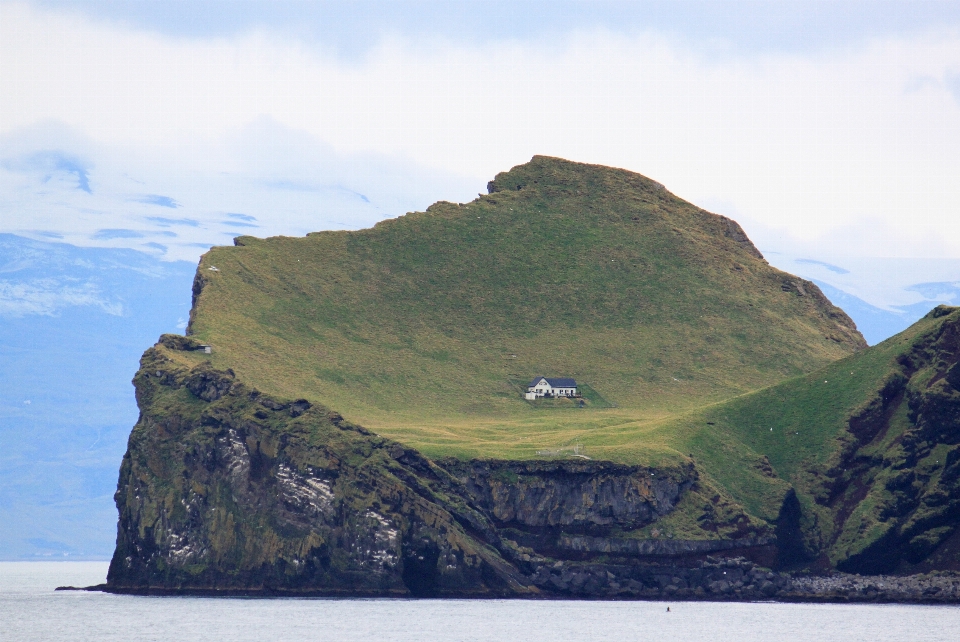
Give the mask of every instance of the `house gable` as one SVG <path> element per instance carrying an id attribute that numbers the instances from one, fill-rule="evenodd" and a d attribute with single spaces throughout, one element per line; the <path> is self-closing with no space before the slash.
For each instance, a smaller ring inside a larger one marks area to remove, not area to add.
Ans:
<path id="1" fill-rule="evenodd" d="M 543 377 L 537 377 L 529 384 L 528 388 L 534 388 L 539 386 L 544 387 L 548 387 L 550 386 L 548 378 Z"/>

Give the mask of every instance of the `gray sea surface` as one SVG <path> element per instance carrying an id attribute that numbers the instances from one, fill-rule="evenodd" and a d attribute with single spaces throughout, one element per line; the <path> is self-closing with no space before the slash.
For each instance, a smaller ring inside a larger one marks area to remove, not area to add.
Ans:
<path id="1" fill-rule="evenodd" d="M 0 638 L 3 642 L 36 641 L 258 641 L 461 641 L 465 642 L 542 641 L 704 641 L 766 642 L 771 641 L 915 642 L 960 640 L 960 607 L 881 605 L 829 605 L 752 603 L 502 600 L 262 599 L 122 596 L 90 592 L 54 592 L 57 585 L 86 586 L 104 582 L 107 566 L 104 562 L 0 562 Z"/>

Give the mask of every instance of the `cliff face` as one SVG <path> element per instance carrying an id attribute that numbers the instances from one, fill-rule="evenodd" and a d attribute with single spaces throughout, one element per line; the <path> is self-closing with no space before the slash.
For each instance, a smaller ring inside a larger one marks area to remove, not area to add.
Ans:
<path id="1" fill-rule="evenodd" d="M 269 590 L 361 595 L 523 594 L 531 590 L 523 579 L 493 548 L 467 531 L 482 534 L 491 530 L 485 518 L 448 492 L 454 482 L 444 471 L 413 452 L 343 421 L 337 414 L 304 401 L 284 402 L 256 393 L 229 374 L 202 366 L 188 370 L 166 356 L 190 343 L 171 339 L 145 353 L 135 383 L 142 412 L 123 461 L 116 500 L 120 514 L 117 546 L 107 580 L 115 590 L 181 589 L 192 590 Z"/>
<path id="2" fill-rule="evenodd" d="M 802 373 L 866 347 L 851 321 L 811 284 L 770 267 L 736 222 L 698 209 L 643 176 L 622 170 L 540 157 L 495 177 L 488 195 L 464 204 L 444 203 L 355 232 L 319 232 L 300 239 L 239 237 L 232 248 L 214 248 L 202 258 L 195 278 L 188 338 L 169 335 L 145 354 L 135 381 L 141 413 L 123 463 L 117 499 L 120 515 L 117 551 L 109 573 L 112 590 L 275 591 L 353 595 L 524 595 L 545 590 L 543 565 L 562 561 L 594 563 L 599 587 L 607 586 L 602 564 L 658 560 L 740 549 L 768 563 L 779 558 L 771 537 L 794 541 L 799 528 L 776 518 L 791 486 L 743 458 L 735 442 L 725 443 L 718 462 L 703 457 L 712 447 L 691 430 L 657 431 L 652 423 Z M 530 405 L 522 397 L 523 383 L 536 372 L 577 376 L 587 394 L 586 403 L 576 409 Z M 566 453 L 564 444 L 581 434 L 592 459 L 529 461 L 543 453 Z M 748 461 L 737 484 L 724 484 L 718 473 Z M 211 354 L 197 353 L 198 341 L 215 346 Z"/>
<path id="3" fill-rule="evenodd" d="M 693 484 L 696 475 L 692 469 L 659 471 L 650 468 L 580 460 L 503 462 L 443 460 L 442 464 L 462 482 L 468 498 L 475 504 L 483 507 L 498 525 L 533 530 L 557 528 L 578 531 L 603 530 L 613 527 L 630 530 L 644 526 L 671 512 L 675 507 L 682 493 Z"/>
<path id="4" fill-rule="evenodd" d="M 122 464 L 116 499 L 120 515 L 117 546 L 107 579 L 110 591 L 166 591 L 421 596 L 484 596 L 537 594 L 536 571 L 555 556 L 583 556 L 583 545 L 561 543 L 564 537 L 589 535 L 604 538 L 614 529 L 637 529 L 669 514 L 697 478 L 693 467 L 665 470 L 587 461 L 539 462 L 432 462 L 415 451 L 346 422 L 338 414 L 305 401 L 282 401 L 250 389 L 232 374 L 181 359 L 199 344 L 183 337 L 168 336 L 144 354 L 135 382 L 141 413 Z M 542 551 L 522 546 L 524 536 Z"/>

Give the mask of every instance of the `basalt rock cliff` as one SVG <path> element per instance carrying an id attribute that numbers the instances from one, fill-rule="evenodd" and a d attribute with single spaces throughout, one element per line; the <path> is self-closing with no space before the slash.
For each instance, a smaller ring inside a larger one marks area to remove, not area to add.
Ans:
<path id="1" fill-rule="evenodd" d="M 602 541 L 614 530 L 630 530 L 650 524 L 673 510 L 683 494 L 698 483 L 694 468 L 660 469 L 581 460 L 546 462 L 488 461 L 435 463 L 411 449 L 347 422 L 335 412 L 304 400 L 281 400 L 262 394 L 238 381 L 233 373 L 217 371 L 203 364 L 188 369 L 177 362 L 177 354 L 200 346 L 184 337 L 166 336 L 142 358 L 135 383 L 141 414 L 122 464 L 116 500 L 120 514 L 117 545 L 108 576 L 109 591 L 416 596 L 518 596 L 539 594 L 536 571 L 557 558 L 583 558 L 591 542 Z M 551 559 L 517 541 L 525 539 L 552 555 Z M 732 548 L 719 541 L 696 552 Z"/>

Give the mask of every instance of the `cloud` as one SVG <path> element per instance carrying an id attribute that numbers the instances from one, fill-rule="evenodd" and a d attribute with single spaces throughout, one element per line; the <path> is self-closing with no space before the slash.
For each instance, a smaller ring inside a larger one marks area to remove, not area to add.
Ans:
<path id="1" fill-rule="evenodd" d="M 927 304 L 933 301 L 955 301 L 960 294 L 960 283 L 956 280 L 960 272 L 960 259 L 940 258 L 925 258 L 868 257 L 834 254 L 830 262 L 813 262 L 785 253 L 771 253 L 766 255 L 771 264 L 780 269 L 818 282 L 822 282 L 879 308 L 893 312 L 920 304 Z M 836 262 L 842 262 L 846 271 L 840 273 L 830 269 L 827 265 L 835 266 Z"/>
<path id="2" fill-rule="evenodd" d="M 38 124 L 27 130 L 0 136 L 0 149 L 16 146 L 20 152 L 55 137 L 77 141 L 75 155 L 96 160 L 90 177 L 98 186 L 94 194 L 77 191 L 74 186 L 46 184 L 22 180 L 22 174 L 0 169 L 0 230 L 39 239 L 51 233 L 71 244 L 147 249 L 143 242 L 158 243 L 167 247 L 163 260 L 196 260 L 200 253 L 196 248 L 222 244 L 221 227 L 255 230 L 261 235 L 295 235 L 323 229 L 356 229 L 370 226 L 384 218 L 423 209 L 438 199 L 463 200 L 485 185 L 485 180 L 472 180 L 422 166 L 402 157 L 367 153 L 357 154 L 338 152 L 306 132 L 290 130 L 264 116 L 235 133 L 191 153 L 190 158 L 206 158 L 206 166 L 185 170 L 162 150 L 99 145 L 85 141 L 72 129 L 56 123 Z M 155 198 L 143 203 L 130 196 L 131 187 L 155 196 L 178 193 L 178 216 L 157 216 Z M 290 190 L 270 185 L 283 179 L 312 186 L 310 190 Z"/>
<path id="3" fill-rule="evenodd" d="M 931 283 L 923 283 L 915 284 L 904 289 L 916 292 L 922 295 L 925 299 L 938 301 L 953 302 L 960 298 L 960 282 L 935 282 Z"/>
<path id="4" fill-rule="evenodd" d="M 194 219 L 180 218 L 182 219 L 174 219 L 162 217 L 147 217 L 147 220 L 156 223 L 161 226 L 170 226 L 181 225 L 193 227 L 198 227 L 201 223 Z"/>
<path id="5" fill-rule="evenodd" d="M 943 84 L 951 94 L 953 96 L 954 100 L 960 103 L 960 74 L 952 70 L 944 74 Z"/>
<path id="6" fill-rule="evenodd" d="M 187 257 L 188 244 L 216 241 L 225 211 L 255 214 L 263 234 L 298 234 L 326 227 L 355 228 L 441 200 L 466 201 L 497 173 L 540 153 L 623 167 L 651 176 L 680 196 L 699 204 L 726 203 L 715 211 L 738 218 L 766 252 L 798 247 L 839 248 L 858 256 L 960 256 L 960 180 L 960 109 L 951 79 L 960 65 L 960 31 L 928 21 L 901 32 L 889 25 L 842 40 L 844 47 L 768 49 L 711 56 L 665 30 L 616 29 L 591 20 L 553 34 L 525 32 L 519 37 L 471 40 L 387 30 L 359 55 L 346 60 L 305 39 L 262 29 L 234 29 L 214 37 L 172 37 L 158 31 L 86 18 L 80 13 L 5 4 L 0 5 L 0 57 L 13 62 L 0 66 L 0 136 L 56 121 L 88 144 L 50 146 L 51 135 L 16 156 L 52 149 L 97 161 L 85 164 L 93 194 L 79 189 L 79 173 L 56 170 L 71 180 L 70 189 L 50 183 L 41 189 L 10 170 L 0 173 L 0 230 L 48 229 L 85 242 L 124 240 L 91 238 L 100 229 L 126 229 L 158 206 L 179 205 L 178 213 L 201 224 L 170 245 L 170 256 Z M 129 194 L 146 192 L 171 202 L 129 202 Z M 821 252 L 798 254 L 821 261 Z"/>
<path id="7" fill-rule="evenodd" d="M 799 258 L 794 261 L 802 264 L 817 265 L 822 266 L 828 270 L 837 274 L 848 274 L 851 272 L 844 268 L 823 261 L 801 258 Z"/>
<path id="8" fill-rule="evenodd" d="M 100 229 L 90 237 L 96 240 L 130 239 L 135 239 L 144 238 L 145 233 L 129 229 Z"/>
<path id="9" fill-rule="evenodd" d="M 121 303 L 107 301 L 102 295 L 97 286 L 91 283 L 77 284 L 64 283 L 54 279 L 38 279 L 27 282 L 0 280 L 0 316 L 20 317 L 30 315 L 56 316 L 63 308 L 87 306 L 98 308 L 107 314 L 122 317 L 124 309 Z"/>
<path id="10" fill-rule="evenodd" d="M 22 157 L 6 159 L 0 162 L 4 168 L 13 171 L 39 173 L 41 182 L 46 183 L 57 173 L 73 174 L 76 178 L 77 182 L 76 188 L 91 194 L 92 192 L 89 181 L 89 170 L 87 164 L 77 157 L 62 151 L 55 151 L 46 150 L 35 152 Z"/>
<path id="11" fill-rule="evenodd" d="M 166 260 L 195 259 L 214 244 L 248 230 L 260 235 L 295 235 L 322 229 L 357 229 L 440 200 L 468 201 L 497 173 L 541 153 L 632 169 L 656 179 L 683 198 L 738 220 L 774 265 L 821 280 L 887 309 L 954 294 L 960 267 L 960 180 L 960 5 L 953 3 L 823 3 L 646 2 L 640 3 L 473 3 L 458 10 L 408 11 L 408 4 L 318 3 L 305 9 L 302 3 L 188 3 L 78 3 L 47 0 L 31 5 L 0 2 L 0 231 L 76 244 L 134 248 Z M 65 305 L 113 306 L 92 285 L 30 283 L 0 290 L 0 313 L 54 314 Z"/>
<path id="12" fill-rule="evenodd" d="M 652 31 L 674 34 L 686 47 L 715 54 L 738 55 L 768 51 L 814 51 L 856 43 L 876 36 L 908 33 L 960 23 L 960 10 L 955 3 L 932 0 L 884 0 L 883 5 L 847 0 L 811 3 L 807 0 L 782 0 L 763 2 L 731 2 L 727 0 L 648 0 L 629 2 L 618 0 L 524 0 L 491 0 L 457 3 L 454 9 L 446 2 L 414 0 L 351 0 L 347 2 L 304 2 L 300 0 L 245 0 L 240 10 L 234 0 L 167 0 L 163 2 L 77 2 L 73 0 L 41 0 L 43 6 L 64 7 L 98 19 L 131 24 L 151 33 L 190 39 L 230 38 L 250 32 L 269 31 L 285 38 L 330 51 L 350 61 L 361 60 L 385 33 L 402 33 L 415 42 L 452 38 L 474 46 L 488 42 L 557 39 L 585 29 L 605 28 L 624 34 Z"/>
<path id="13" fill-rule="evenodd" d="M 170 208 L 176 208 L 181 207 L 179 203 L 170 197 L 161 195 L 151 194 L 147 194 L 133 199 L 136 202 Z"/>

